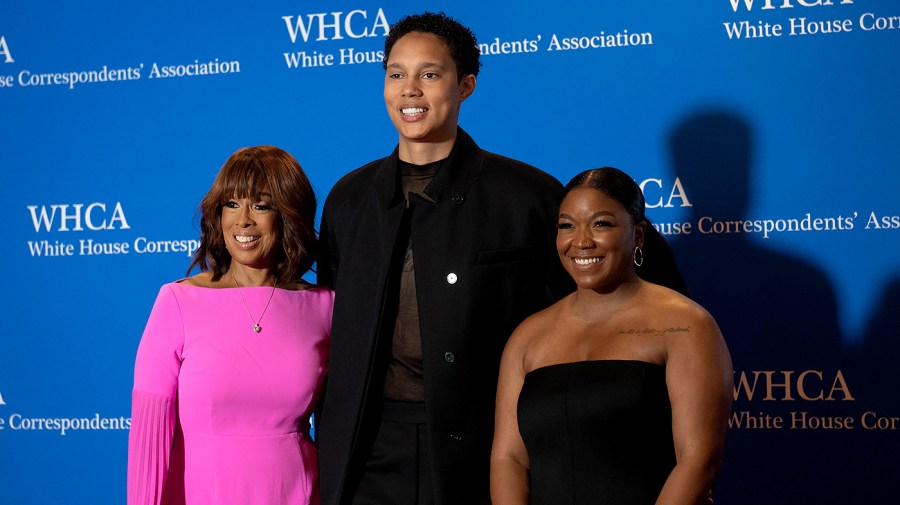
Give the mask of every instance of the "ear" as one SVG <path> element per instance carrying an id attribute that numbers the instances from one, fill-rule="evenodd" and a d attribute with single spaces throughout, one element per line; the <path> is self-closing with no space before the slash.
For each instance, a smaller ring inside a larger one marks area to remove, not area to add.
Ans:
<path id="1" fill-rule="evenodd" d="M 475 89 L 476 85 L 476 76 L 473 74 L 467 74 L 461 79 L 459 84 L 460 102 L 465 101 L 468 97 L 472 95 Z"/>
<path id="2" fill-rule="evenodd" d="M 635 226 L 634 235 L 634 242 L 635 246 L 642 248 L 644 244 L 644 240 L 645 236 L 646 228 L 648 224 L 647 221 L 642 221 Z"/>

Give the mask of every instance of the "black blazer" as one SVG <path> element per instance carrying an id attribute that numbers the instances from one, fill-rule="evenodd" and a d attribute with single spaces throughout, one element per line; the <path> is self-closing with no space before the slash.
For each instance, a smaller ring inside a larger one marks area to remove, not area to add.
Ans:
<path id="1" fill-rule="evenodd" d="M 410 231 L 415 260 L 415 278 L 421 329 L 427 424 L 437 504 L 489 504 L 489 457 L 492 440 L 495 396 L 500 356 L 510 334 L 525 317 L 549 305 L 557 297 L 572 290 L 572 284 L 562 268 L 555 249 L 556 222 L 562 186 L 553 177 L 523 163 L 481 150 L 461 128 L 451 153 L 425 192 L 435 203 L 414 197 Z M 331 191 L 324 206 L 320 237 L 324 251 L 318 266 L 318 282 L 336 290 L 327 388 L 317 428 L 322 505 L 341 504 L 350 466 L 362 463 L 354 456 L 362 431 L 379 423 L 368 417 L 369 406 L 381 401 L 382 384 L 372 382 L 376 342 L 391 335 L 379 335 L 391 262 L 395 246 L 405 249 L 407 243 L 395 244 L 405 209 L 398 174 L 398 149 L 392 155 L 359 168 L 342 178 Z"/>

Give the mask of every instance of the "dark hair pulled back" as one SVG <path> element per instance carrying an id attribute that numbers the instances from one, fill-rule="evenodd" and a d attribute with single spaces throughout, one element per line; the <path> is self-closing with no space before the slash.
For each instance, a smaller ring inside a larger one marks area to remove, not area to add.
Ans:
<path id="1" fill-rule="evenodd" d="M 663 237 L 645 215 L 645 200 L 640 186 L 625 172 L 613 167 L 605 167 L 583 171 L 572 178 L 564 188 L 563 199 L 573 190 L 579 188 L 589 188 L 597 190 L 621 204 L 631 218 L 633 225 L 645 222 L 644 243 L 642 249 L 644 260 L 641 267 L 635 266 L 636 273 L 644 280 L 667 287 L 687 296 L 689 295 L 686 285 L 676 265 L 673 252 Z"/>

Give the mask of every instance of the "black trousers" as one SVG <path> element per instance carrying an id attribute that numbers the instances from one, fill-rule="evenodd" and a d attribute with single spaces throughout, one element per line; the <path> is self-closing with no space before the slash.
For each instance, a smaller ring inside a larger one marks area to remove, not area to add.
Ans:
<path id="1" fill-rule="evenodd" d="M 425 406 L 423 402 L 393 402 L 385 401 L 379 426 L 375 435 L 371 451 L 365 461 L 357 488 L 349 502 L 353 505 L 434 505 L 434 494 L 431 479 L 430 455 L 427 443 L 427 426 L 425 422 Z"/>

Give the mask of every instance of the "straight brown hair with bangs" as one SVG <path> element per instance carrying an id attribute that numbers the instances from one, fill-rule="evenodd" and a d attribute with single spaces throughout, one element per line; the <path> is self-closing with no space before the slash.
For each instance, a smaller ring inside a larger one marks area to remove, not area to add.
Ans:
<path id="1" fill-rule="evenodd" d="M 230 268 L 231 257 L 225 246 L 221 220 L 223 206 L 232 198 L 247 198 L 257 201 L 264 192 L 271 194 L 271 204 L 277 213 L 280 243 L 274 252 L 273 262 L 278 284 L 298 281 L 311 267 L 314 261 L 318 241 L 314 225 L 317 205 L 312 187 L 302 168 L 293 156 L 279 148 L 265 145 L 239 149 L 226 160 L 209 191 L 201 202 L 198 211 L 201 232 L 200 245 L 194 255 L 188 273 L 198 265 L 201 271 L 212 271 L 212 281 L 218 281 Z"/>

